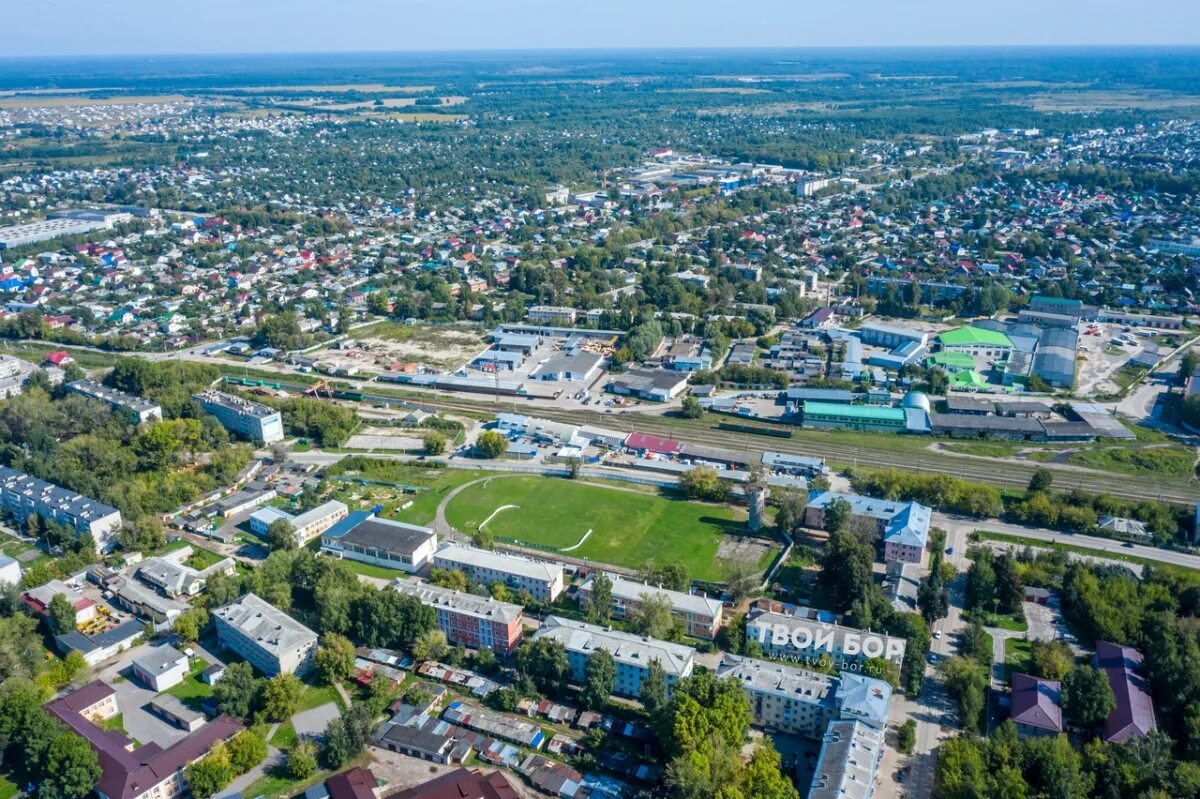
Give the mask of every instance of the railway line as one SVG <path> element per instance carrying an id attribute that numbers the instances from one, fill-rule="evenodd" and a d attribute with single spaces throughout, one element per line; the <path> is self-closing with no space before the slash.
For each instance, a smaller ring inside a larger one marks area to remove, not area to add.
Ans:
<path id="1" fill-rule="evenodd" d="M 1191 505 L 1200 500 L 1200 483 L 1160 476 L 1109 473 L 1049 463 L 1026 464 L 966 455 L 947 455 L 924 450 L 916 452 L 895 452 L 836 442 L 834 432 L 827 441 L 769 438 L 741 432 L 694 428 L 657 414 L 631 413 L 603 413 L 542 407 L 522 408 L 519 402 L 486 398 L 466 400 L 436 392 L 418 392 L 400 388 L 379 394 L 380 384 L 343 380 L 361 392 L 362 403 L 394 405 L 412 404 L 472 415 L 511 411 L 571 424 L 598 426 L 625 432 L 646 432 L 690 443 L 759 454 L 770 451 L 823 457 L 840 466 L 861 466 L 943 473 L 1004 488 L 1024 489 L 1036 468 L 1048 468 L 1054 473 L 1056 488 L 1065 489 L 1076 488 L 1132 500 L 1154 500 Z M 303 392 L 312 381 L 299 382 L 282 373 L 271 385 Z"/>

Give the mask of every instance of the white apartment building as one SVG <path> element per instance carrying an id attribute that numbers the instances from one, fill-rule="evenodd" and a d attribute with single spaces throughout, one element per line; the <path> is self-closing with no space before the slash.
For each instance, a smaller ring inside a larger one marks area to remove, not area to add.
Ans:
<path id="1" fill-rule="evenodd" d="M 66 526 L 80 535 L 89 534 L 94 540 L 98 550 L 103 551 L 111 548 L 122 522 L 121 514 L 116 508 L 7 467 L 0 466 L 0 501 L 5 515 L 22 523 L 31 515 Z"/>
<path id="2" fill-rule="evenodd" d="M 132 421 L 139 424 L 151 420 L 163 420 L 162 410 L 160 406 L 142 398 L 108 387 L 89 379 L 82 379 L 67 384 L 68 391 L 105 403 L 117 412 L 125 414 Z"/>
<path id="3" fill-rule="evenodd" d="M 632 580 L 613 574 L 607 574 L 612 586 L 611 616 L 615 619 L 626 619 L 631 611 L 645 596 L 665 595 L 671 603 L 674 615 L 681 621 L 687 635 L 710 640 L 714 639 L 720 627 L 724 605 L 718 600 L 663 588 Z M 581 600 L 585 605 L 590 604 L 596 575 L 594 572 L 579 589 Z"/>
<path id="4" fill-rule="evenodd" d="M 281 414 L 270 407 L 227 393 L 211 389 L 195 394 L 192 398 L 199 403 L 204 411 L 214 416 L 227 430 L 257 443 L 267 444 L 285 439 Z"/>
<path id="5" fill-rule="evenodd" d="M 564 570 L 562 565 L 515 555 L 491 551 L 455 544 L 446 544 L 434 554 L 433 565 L 438 568 L 455 569 L 465 572 L 474 583 L 486 585 L 499 581 L 515 591 L 526 590 L 535 599 L 541 602 L 553 602 L 564 589 Z"/>
<path id="6" fill-rule="evenodd" d="M 641 683 L 648 673 L 651 663 L 657 660 L 663 668 L 668 692 L 678 680 L 691 675 L 694 667 L 695 650 L 688 646 L 609 629 L 556 616 L 548 616 L 534 635 L 534 639 L 547 638 L 561 642 L 566 649 L 572 672 L 572 681 L 578 684 L 583 683 L 588 657 L 598 649 L 607 650 L 613 657 L 616 670 L 613 693 L 637 699 L 640 694 Z"/>
<path id="7" fill-rule="evenodd" d="M 251 592 L 234 602 L 216 609 L 212 614 L 220 644 L 242 656 L 261 672 L 269 677 L 282 673 L 304 674 L 313 667 L 318 641 L 318 634 Z"/>

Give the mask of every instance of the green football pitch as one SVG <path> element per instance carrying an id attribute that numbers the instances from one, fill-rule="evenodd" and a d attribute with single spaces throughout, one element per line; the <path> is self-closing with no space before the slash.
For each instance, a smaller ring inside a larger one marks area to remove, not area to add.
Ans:
<path id="1" fill-rule="evenodd" d="M 446 520 L 462 532 L 473 533 L 483 522 L 493 535 L 526 546 L 562 552 L 573 557 L 637 570 L 647 561 L 685 563 L 696 580 L 720 580 L 723 575 L 717 552 L 724 537 L 745 533 L 746 512 L 742 509 L 670 499 L 643 492 L 557 478 L 530 476 L 502 476 L 469 486 L 453 498 L 446 507 Z M 759 558 L 764 568 L 778 548 L 773 543 Z"/>

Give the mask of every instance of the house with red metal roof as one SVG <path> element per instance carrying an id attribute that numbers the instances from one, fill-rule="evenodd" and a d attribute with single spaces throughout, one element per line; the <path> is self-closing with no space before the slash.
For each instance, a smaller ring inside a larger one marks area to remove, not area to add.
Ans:
<path id="1" fill-rule="evenodd" d="M 219 741 L 227 741 L 243 728 L 242 723 L 223 714 L 165 749 L 153 741 L 136 748 L 134 742 L 118 730 L 105 730 L 95 724 L 119 713 L 114 688 L 98 680 L 46 705 L 46 710 L 71 730 L 85 739 L 97 754 L 102 774 L 94 790 L 101 799 L 177 799 L 188 792 L 185 767 L 204 756 Z"/>
<path id="2" fill-rule="evenodd" d="M 1123 742 L 1133 737 L 1143 737 L 1156 729 L 1156 725 L 1149 683 L 1144 672 L 1144 663 L 1142 654 L 1134 648 L 1103 641 L 1096 641 L 1096 667 L 1105 673 L 1114 696 L 1115 705 L 1105 722 L 1103 738 L 1106 742 Z"/>
<path id="3" fill-rule="evenodd" d="M 1019 737 L 1024 738 L 1060 734 L 1063 730 L 1061 703 L 1061 684 L 1057 681 L 1041 679 L 1022 673 L 1013 673 L 1011 683 L 1012 692 L 1010 717 L 1016 726 Z"/>
<path id="4" fill-rule="evenodd" d="M 682 451 L 684 446 L 681 442 L 671 439 L 663 438 L 648 434 L 635 432 L 630 434 L 625 441 L 625 447 L 639 455 L 656 454 L 670 456 L 678 456 Z"/>

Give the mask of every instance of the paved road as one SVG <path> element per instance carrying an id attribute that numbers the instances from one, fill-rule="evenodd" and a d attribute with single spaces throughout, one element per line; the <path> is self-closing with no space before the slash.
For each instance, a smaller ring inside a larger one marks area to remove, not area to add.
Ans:
<path id="1" fill-rule="evenodd" d="M 1140 545 L 1128 546 L 1123 542 L 1105 538 L 1020 526 L 996 520 L 976 520 L 935 512 L 932 521 L 933 526 L 940 527 L 953 534 L 954 544 L 948 536 L 948 546 L 955 546 L 955 557 L 961 557 L 965 551 L 966 537 L 971 531 L 980 530 L 1018 536 L 1041 541 L 1054 542 L 1093 549 L 1109 553 L 1116 560 L 1131 556 L 1161 563 L 1200 570 L 1200 556 L 1181 552 Z"/>

